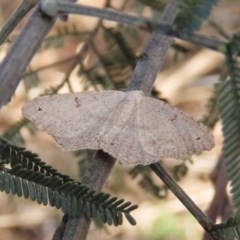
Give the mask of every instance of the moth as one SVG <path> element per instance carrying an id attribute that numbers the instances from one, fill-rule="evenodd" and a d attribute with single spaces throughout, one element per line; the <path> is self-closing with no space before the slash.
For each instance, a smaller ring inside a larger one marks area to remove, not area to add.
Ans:
<path id="1" fill-rule="evenodd" d="M 64 151 L 75 151 L 81 149 L 101 149 L 120 161 L 122 163 L 128 165 L 138 165 L 136 164 L 148 165 L 156 162 L 164 158 L 186 159 L 195 153 L 212 149 L 214 145 L 214 140 L 212 135 L 208 129 L 202 124 L 197 122 L 178 109 L 162 101 L 149 97 L 145 97 L 142 91 L 132 91 L 126 92 L 109 90 L 111 91 L 71 93 L 45 96 L 37 98 L 25 104 L 23 108 L 23 115 L 34 123 L 41 130 L 51 135 Z"/>

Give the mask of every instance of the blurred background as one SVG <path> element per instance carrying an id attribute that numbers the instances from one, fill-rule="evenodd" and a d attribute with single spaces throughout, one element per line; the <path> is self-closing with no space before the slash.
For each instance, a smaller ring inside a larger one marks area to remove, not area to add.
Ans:
<path id="1" fill-rule="evenodd" d="M 62 173 L 67 174 L 76 180 L 80 179 L 87 163 L 93 152 L 86 151 L 75 153 L 62 152 L 55 144 L 51 137 L 36 130 L 34 126 L 22 119 L 21 108 L 25 102 L 42 94 L 108 89 L 125 89 L 129 81 L 137 59 L 149 38 L 150 34 L 137 28 L 123 26 L 93 18 L 78 16 L 70 16 L 67 22 L 58 21 L 44 42 L 25 73 L 23 80 L 10 104 L 3 108 L 0 114 L 0 133 L 14 144 L 26 146 L 27 149 L 39 154 L 40 158 L 57 169 Z M 170 192 L 166 192 L 164 186 L 158 179 L 151 175 L 151 182 L 149 187 L 143 180 L 140 173 L 134 179 L 130 169 L 117 164 L 103 190 L 140 206 L 132 213 L 138 224 L 132 227 L 126 220 L 120 227 L 106 226 L 100 227 L 93 223 L 87 239 L 109 239 L 124 240 L 128 239 L 149 240 L 201 240 L 203 231 L 196 221 L 177 199 Z M 180 40 L 175 40 L 167 55 L 164 67 L 158 75 L 153 91 L 154 96 L 164 99 L 183 110 L 197 120 L 202 120 L 207 113 L 207 104 L 212 95 L 214 85 L 224 74 L 224 57 L 220 54 Z M 0 193 L 0 240 L 29 240 L 51 240 L 56 228 L 61 221 L 62 213 L 54 208 L 42 206 L 29 200 Z M 214 170 L 221 152 L 222 138 L 220 121 L 213 130 L 217 146 L 212 151 L 193 156 L 192 161 L 182 162 L 171 159 L 166 159 L 165 164 L 174 175 L 174 166 L 181 166 L 179 183 L 199 207 L 204 210 L 209 208 L 215 193 L 214 186 L 212 182 Z M 240 15 L 240 2 L 236 0 L 222 0 L 214 9 L 209 20 L 203 26 L 200 32 L 210 37 L 226 40 L 226 36 L 230 36 L 239 29 Z M 80 3 L 99 7 L 107 6 L 128 12 L 132 12 L 151 18 L 158 19 L 166 1 L 125 0 L 81 0 Z M 2 27 L 21 1 L 15 0 L 0 0 L 0 27 Z M 20 23 L 5 43 L 0 47 L 0 60 L 2 60 L 7 52 L 11 43 L 21 30 L 29 15 Z M 158 192 L 152 190 L 151 183 L 159 186 Z"/>

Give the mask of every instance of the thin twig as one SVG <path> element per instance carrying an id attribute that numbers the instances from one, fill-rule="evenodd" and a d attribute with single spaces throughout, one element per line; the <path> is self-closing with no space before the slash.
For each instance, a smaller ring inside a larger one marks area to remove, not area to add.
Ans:
<path id="1" fill-rule="evenodd" d="M 116 160 L 114 158 L 100 150 L 99 152 L 98 150 L 95 156 L 92 160 L 85 173 L 83 178 L 82 183 L 86 183 L 88 186 L 93 188 L 94 190 L 98 190 L 102 189 L 111 172 Z M 81 240 L 86 239 L 86 238 L 91 221 L 91 219 L 90 219 L 85 216 L 84 216 L 80 218 L 70 218 L 67 222 L 66 228 L 64 233 L 63 240 Z"/>
<path id="2" fill-rule="evenodd" d="M 221 46 L 227 43 L 214 39 L 210 38 L 200 34 L 196 34 L 191 32 L 185 31 L 180 32 L 174 29 L 172 25 L 164 21 L 158 22 L 151 20 L 151 19 L 117 11 L 87 6 L 79 4 L 75 4 L 67 2 L 55 0 L 44 0 L 41 2 L 47 2 L 51 1 L 51 5 L 55 4 L 53 14 L 59 14 L 63 13 L 72 14 L 76 14 L 89 16 L 98 17 L 102 19 L 108 20 L 124 24 L 133 25 L 141 27 L 147 30 L 158 31 L 164 34 L 194 43 L 198 44 L 206 48 L 216 51 L 221 51 Z M 48 14 L 52 14 L 48 12 L 48 4 L 46 3 L 41 9 Z"/>
<path id="3" fill-rule="evenodd" d="M 0 32 L 0 45 L 3 43 L 12 31 L 17 25 L 26 15 L 33 7 L 37 4 L 38 0 L 23 0 L 19 7 L 17 9 L 10 17 L 8 21 L 3 27 Z"/>
<path id="4" fill-rule="evenodd" d="M 223 156 L 220 156 L 220 157 L 217 164 L 215 168 L 211 174 L 211 179 L 214 185 L 215 191 L 215 193 L 210 205 L 206 211 L 206 212 L 213 222 L 216 222 L 218 217 L 219 218 L 223 221 L 227 220 L 232 214 L 231 210 L 230 209 L 229 197 L 227 193 L 227 186 L 228 182 L 226 170 L 226 166 L 225 165 Z M 203 237 L 203 240 L 210 240 L 210 236 L 205 233 Z M 231 211 L 226 211 L 226 210 L 230 210 Z M 228 214 L 227 216 L 225 215 Z"/>
<path id="5" fill-rule="evenodd" d="M 51 18 L 47 16 L 42 14 L 38 6 L 30 18 L 22 31 L 19 36 L 15 40 L 0 66 L 0 107 L 9 102 L 17 87 L 19 83 L 26 68 L 34 55 L 39 48 L 44 38 L 53 26 L 55 22 L 55 18 Z"/>
<path id="6" fill-rule="evenodd" d="M 129 90 L 142 90 L 146 95 L 150 95 L 153 85 L 156 79 L 158 73 L 163 65 L 168 50 L 172 43 L 173 38 L 165 35 L 160 32 L 154 32 L 151 38 L 147 44 L 143 52 L 141 57 L 137 63 L 129 86 Z M 166 7 L 161 17 L 160 21 L 170 25 L 174 22 L 175 16 L 177 12 L 178 6 L 182 0 L 172 0 Z"/>
<path id="7" fill-rule="evenodd" d="M 178 185 L 172 177 L 171 177 L 160 163 L 155 163 L 157 164 L 151 164 L 150 166 L 151 168 L 157 175 L 168 187 L 171 191 L 183 204 L 195 218 L 207 233 L 215 240 L 224 240 L 220 233 L 218 233 L 215 225 L 210 218 L 201 211 L 198 207 L 189 197 Z"/>

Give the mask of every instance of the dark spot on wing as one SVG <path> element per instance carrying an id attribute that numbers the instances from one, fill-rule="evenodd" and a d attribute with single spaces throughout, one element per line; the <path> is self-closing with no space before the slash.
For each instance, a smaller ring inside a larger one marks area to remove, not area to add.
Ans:
<path id="1" fill-rule="evenodd" d="M 172 121 L 173 121 L 177 118 L 177 114 L 176 114 L 169 120 Z"/>
<path id="2" fill-rule="evenodd" d="M 77 97 L 75 97 L 76 107 L 77 108 L 81 106 L 81 102 L 79 98 Z"/>
<path id="3" fill-rule="evenodd" d="M 40 105 L 38 108 L 38 111 L 42 111 L 43 109 Z"/>
<path id="4" fill-rule="evenodd" d="M 202 138 L 198 137 L 197 136 L 196 140 L 200 140 Z"/>

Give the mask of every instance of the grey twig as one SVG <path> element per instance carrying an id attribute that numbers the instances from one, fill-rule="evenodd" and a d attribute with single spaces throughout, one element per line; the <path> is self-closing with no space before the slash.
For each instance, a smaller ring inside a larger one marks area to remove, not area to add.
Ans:
<path id="1" fill-rule="evenodd" d="M 151 38 L 147 44 L 139 60 L 136 65 L 129 87 L 129 90 L 142 90 L 146 95 L 150 95 L 153 85 L 156 79 L 157 75 L 161 68 L 164 62 L 166 54 L 169 48 L 172 43 L 173 38 L 165 35 L 160 32 L 154 32 Z M 181 0 L 171 0 L 166 7 L 161 17 L 160 21 L 166 23 L 164 24 L 172 25 L 174 19 L 177 12 L 178 6 Z"/>
<path id="2" fill-rule="evenodd" d="M 17 9 L 12 15 L 9 19 L 8 21 L 3 27 L 0 32 L 0 45 L 5 41 L 8 36 L 16 26 L 24 17 L 33 7 L 37 4 L 38 0 L 23 0 L 19 7 Z"/>
<path id="3" fill-rule="evenodd" d="M 50 30 L 54 24 L 55 19 L 43 14 L 38 7 L 37 7 L 28 21 L 24 28 L 20 34 L 16 39 L 12 45 L 8 53 L 4 59 L 0 66 L 0 107 L 9 102 L 17 87 L 27 66 L 38 49 L 42 42 L 44 38 Z"/>
<path id="4" fill-rule="evenodd" d="M 171 177 L 160 163 L 156 163 L 158 164 L 154 164 L 150 165 L 151 168 L 157 175 L 168 187 L 172 192 L 182 203 L 189 211 L 195 218 L 207 233 L 215 240 L 224 240 L 220 233 L 218 233 L 216 226 L 209 217 L 202 212 L 198 207 L 189 197 L 178 185 L 172 177 Z"/>
<path id="5" fill-rule="evenodd" d="M 114 165 L 116 160 L 112 157 L 106 153 L 102 151 L 97 151 L 96 155 L 95 156 L 92 160 L 89 166 L 84 175 L 83 181 L 81 181 L 96 190 L 101 190 L 109 176 Z M 67 222 L 66 228 L 64 233 L 63 240 L 81 240 L 86 239 L 86 238 L 91 221 L 90 219 L 84 216 L 80 218 L 69 218 Z M 58 239 L 59 240 L 62 238 Z"/>
<path id="6" fill-rule="evenodd" d="M 51 16 L 55 16 L 55 15 L 63 13 L 84 15 L 91 16 L 124 24 L 132 25 L 136 25 L 141 27 L 144 29 L 149 30 L 156 31 L 169 36 L 175 37 L 195 43 L 215 51 L 221 51 L 219 47 L 226 43 L 224 42 L 210 38 L 200 34 L 196 34 L 191 32 L 185 31 L 180 32 L 174 29 L 174 27 L 163 19 L 161 22 L 157 22 L 150 19 L 118 11 L 108 9 L 104 9 L 82 5 L 80 4 L 75 4 L 67 2 L 55 0 L 42 0 L 42 11 Z"/>

